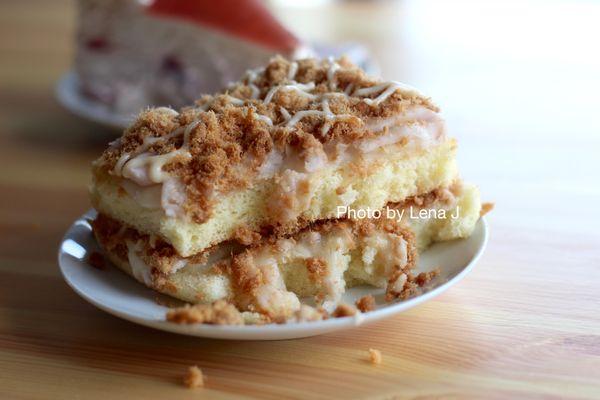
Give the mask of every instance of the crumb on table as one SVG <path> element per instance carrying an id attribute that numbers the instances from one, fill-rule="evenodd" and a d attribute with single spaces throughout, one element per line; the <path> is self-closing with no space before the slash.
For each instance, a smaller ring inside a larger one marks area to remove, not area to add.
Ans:
<path id="1" fill-rule="evenodd" d="M 203 374 L 201 370 L 198 366 L 190 366 L 187 370 L 185 375 L 183 379 L 185 386 L 189 388 L 198 388 L 204 386 L 204 378 Z"/>
<path id="2" fill-rule="evenodd" d="M 371 348 L 368 350 L 369 354 L 369 359 L 371 363 L 371 364 L 378 365 L 382 363 L 382 356 L 381 351 L 374 349 Z"/>

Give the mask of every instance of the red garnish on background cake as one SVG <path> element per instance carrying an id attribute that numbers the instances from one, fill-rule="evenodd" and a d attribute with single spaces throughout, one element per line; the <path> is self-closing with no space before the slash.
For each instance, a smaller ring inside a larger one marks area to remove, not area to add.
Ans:
<path id="1" fill-rule="evenodd" d="M 221 0 L 217 2 L 204 0 L 195 1 L 185 0 L 155 0 L 148 8 L 148 12 L 164 16 L 174 17 L 201 24 L 274 50 L 287 52 L 292 51 L 300 45 L 300 41 L 276 20 L 261 0 Z"/>

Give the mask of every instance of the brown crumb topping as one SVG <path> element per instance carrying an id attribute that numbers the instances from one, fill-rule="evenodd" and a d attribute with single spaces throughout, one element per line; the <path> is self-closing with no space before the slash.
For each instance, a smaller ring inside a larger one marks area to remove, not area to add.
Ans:
<path id="1" fill-rule="evenodd" d="M 196 388 L 204 387 L 204 376 L 202 370 L 197 366 L 189 366 L 183 378 L 183 382 L 186 387 L 191 389 Z"/>
<path id="2" fill-rule="evenodd" d="M 183 147 L 183 135 L 171 135 L 176 131 L 188 131 L 186 149 L 191 157 L 176 157 L 164 165 L 163 170 L 181 179 L 187 191 L 186 213 L 199 223 L 210 218 L 215 193 L 223 194 L 251 185 L 272 149 L 308 154 L 323 150 L 323 145 L 333 141 L 347 143 L 365 137 L 380 134 L 364 129 L 364 119 L 384 118 L 402 113 L 409 107 L 421 106 L 437 112 L 438 108 L 428 99 L 414 91 L 398 88 L 380 103 L 376 104 L 363 101 L 378 95 L 352 95 L 356 90 L 374 87 L 384 83 L 368 76 L 359 68 L 343 58 L 337 61 L 340 67 L 329 80 L 329 62 L 310 59 L 296 61 L 297 69 L 292 81 L 287 75 L 293 67 L 292 62 L 276 56 L 254 80 L 247 76 L 224 91 L 211 96 L 203 96 L 195 106 L 183 108 L 178 112 L 162 107 L 143 111 L 117 142 L 110 146 L 94 164 L 96 179 L 102 179 L 114 174 L 115 165 L 122 156 L 148 152 L 158 155 L 166 154 Z M 307 114 L 288 127 L 288 119 L 303 111 L 323 111 L 323 99 L 327 99 L 327 106 L 332 114 L 343 117 L 328 119 L 317 113 Z M 290 84 L 311 86 L 310 93 L 289 89 L 274 89 Z"/>
<path id="3" fill-rule="evenodd" d="M 261 239 L 261 233 L 253 231 L 248 228 L 244 226 L 239 226 L 234 232 L 233 236 L 233 240 L 237 240 L 240 244 L 245 245 L 250 245 L 259 242 Z"/>
<path id="4" fill-rule="evenodd" d="M 404 300 L 415 296 L 421 293 L 428 283 L 440 273 L 440 268 L 433 269 L 435 270 L 419 273 L 416 277 L 407 270 L 397 270 L 390 276 L 386 290 L 385 300 L 388 302 L 398 298 Z"/>
<path id="5" fill-rule="evenodd" d="M 243 317 L 239 310 L 233 305 L 223 300 L 218 300 L 211 305 L 201 304 L 197 304 L 192 306 L 188 305 L 167 311 L 166 319 L 171 322 L 181 324 L 194 324 L 198 323 L 202 324 L 225 325 L 243 325 L 244 321 Z"/>
<path id="6" fill-rule="evenodd" d="M 309 277 L 313 283 L 321 283 L 323 279 L 327 273 L 327 262 L 320 258 L 307 258 L 305 261 L 306 267 L 309 273 Z"/>
<path id="7" fill-rule="evenodd" d="M 382 363 L 382 355 L 381 351 L 374 349 L 370 348 L 368 351 L 369 355 L 369 359 L 370 363 L 374 365 L 378 365 Z"/>
<path id="8" fill-rule="evenodd" d="M 436 277 L 440 274 L 440 268 L 436 268 L 432 270 L 427 272 L 423 272 L 419 273 L 415 279 L 416 284 L 420 286 L 421 287 L 423 287 L 429 283 Z"/>
<path id="9" fill-rule="evenodd" d="M 373 296 L 369 294 L 364 296 L 357 300 L 355 304 L 358 309 L 359 310 L 364 313 L 375 310 L 376 303 L 375 300 Z"/>

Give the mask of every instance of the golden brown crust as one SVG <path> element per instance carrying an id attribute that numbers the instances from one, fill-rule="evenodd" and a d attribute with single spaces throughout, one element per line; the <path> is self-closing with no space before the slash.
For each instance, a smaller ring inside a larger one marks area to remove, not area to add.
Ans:
<path id="1" fill-rule="evenodd" d="M 428 99 L 413 91 L 398 89 L 377 105 L 363 101 L 375 95 L 361 96 L 345 95 L 343 90 L 374 87 L 381 84 L 344 58 L 337 61 L 340 67 L 333 76 L 327 76 L 331 63 L 309 59 L 297 61 L 297 72 L 291 81 L 287 75 L 293 67 L 290 61 L 277 56 L 253 81 L 247 76 L 224 92 L 200 98 L 195 106 L 182 109 L 179 113 L 163 108 L 150 109 L 141 113 L 119 140 L 106 150 L 95 164 L 95 174 L 99 176 L 112 174 L 117 163 L 122 156 L 136 153 L 147 138 L 167 138 L 156 142 L 142 150 L 155 154 L 167 154 L 183 146 L 183 135 L 168 136 L 178 129 L 189 127 L 189 141 L 186 145 L 191 157 L 176 157 L 164 166 L 164 170 L 177 177 L 185 184 L 188 200 L 184 206 L 185 213 L 199 223 L 209 218 L 215 193 L 223 193 L 249 186 L 269 153 L 274 147 L 281 151 L 288 150 L 307 155 L 331 141 L 348 143 L 357 139 L 381 134 L 364 129 L 364 119 L 384 118 L 401 113 L 410 107 L 421 106 L 437 112 L 437 107 Z M 286 113 L 293 116 L 299 112 L 310 110 L 322 111 L 324 98 L 333 114 L 348 117 L 326 120 L 322 115 L 306 115 L 289 128 Z M 274 90 L 277 86 L 291 84 L 314 84 L 309 94 L 296 90 Z M 321 133 L 325 123 L 329 127 L 326 134 Z"/>

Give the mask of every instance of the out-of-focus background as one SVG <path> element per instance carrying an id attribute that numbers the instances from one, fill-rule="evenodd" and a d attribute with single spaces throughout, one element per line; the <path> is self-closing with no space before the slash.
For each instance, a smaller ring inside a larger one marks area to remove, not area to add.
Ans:
<path id="1" fill-rule="evenodd" d="M 60 76 L 71 68 L 74 53 L 75 5 L 74 1 L 4 0 L 0 3 L 0 366 L 0 395 L 27 398 L 72 398 L 79 393 L 103 395 L 127 390 L 131 398 L 170 393 L 173 371 L 195 363 L 212 372 L 214 388 L 222 395 L 250 391 L 269 396 L 299 395 L 307 384 L 331 396 L 468 395 L 600 397 L 600 267 L 600 181 L 598 163 L 600 152 L 600 1 L 272 1 L 268 4 L 283 23 L 308 41 L 332 44 L 355 42 L 366 45 L 385 78 L 403 81 L 430 95 L 441 107 L 451 134 L 459 140 L 459 164 L 465 180 L 479 184 L 484 200 L 497 203 L 489 218 L 491 237 L 487 251 L 472 275 L 445 295 L 389 321 L 349 332 L 290 342 L 244 344 L 184 338 L 139 327 L 101 313 L 76 296 L 60 279 L 54 256 L 61 236 L 72 221 L 90 207 L 86 194 L 90 163 L 116 133 L 70 114 L 54 99 L 54 87 Z M 361 350 L 375 346 L 384 352 L 385 364 L 375 370 L 357 361 Z"/>

